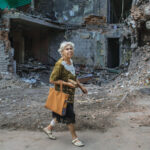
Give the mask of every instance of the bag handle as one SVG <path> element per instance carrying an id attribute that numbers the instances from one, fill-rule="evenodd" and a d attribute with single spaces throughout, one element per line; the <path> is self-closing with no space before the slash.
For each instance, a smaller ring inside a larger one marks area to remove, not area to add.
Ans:
<path id="1" fill-rule="evenodd" d="M 62 93 L 63 84 L 61 80 L 60 83 L 60 90 Z M 55 85 L 55 90 L 56 88 L 56 83 Z"/>

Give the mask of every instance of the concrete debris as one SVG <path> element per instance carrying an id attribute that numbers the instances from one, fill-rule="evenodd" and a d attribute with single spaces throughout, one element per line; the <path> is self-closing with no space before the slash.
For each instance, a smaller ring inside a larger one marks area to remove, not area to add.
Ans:
<path id="1" fill-rule="evenodd" d="M 131 9 L 131 16 L 132 20 L 134 20 L 135 22 L 139 22 L 137 21 L 141 22 L 145 21 L 144 22 L 149 19 L 150 19 L 150 3 L 145 3 L 147 4 L 141 5 L 140 6 L 134 5 Z"/>
<path id="2" fill-rule="evenodd" d="M 37 80 L 35 79 L 30 79 L 22 78 L 22 81 L 33 84 L 37 82 Z"/>
<path id="3" fill-rule="evenodd" d="M 143 19 L 144 19 L 144 15 L 142 9 L 136 6 L 133 6 L 131 10 L 131 14 L 132 18 L 136 21 L 140 19 L 140 20 Z"/>
<path id="4" fill-rule="evenodd" d="M 121 73 L 125 71 L 124 68 L 125 70 L 124 66 L 122 69 L 121 66 L 118 68 L 113 69 L 105 67 L 96 67 L 94 68 L 81 65 L 77 65 L 79 66 L 76 66 L 76 73 L 80 82 L 82 83 L 89 84 L 91 83 L 97 85 L 101 86 L 101 84 L 104 84 L 109 82 L 113 80 L 118 77 Z"/>
<path id="5" fill-rule="evenodd" d="M 90 81 L 88 80 L 92 80 L 93 76 L 92 74 L 88 74 L 83 76 L 78 77 L 78 80 L 82 83 L 86 83 Z"/>
<path id="6" fill-rule="evenodd" d="M 149 1 L 141 0 L 137 0 L 139 1 L 134 1 L 131 9 L 131 13 L 129 17 L 125 20 L 126 27 L 123 33 L 124 37 L 128 39 L 131 38 L 131 49 L 134 50 L 138 48 L 138 46 L 150 45 L 149 35 L 150 23 L 149 18 L 150 20 L 150 3 Z"/>
<path id="7" fill-rule="evenodd" d="M 23 64 L 18 64 L 17 67 L 17 73 L 22 79 L 22 81 L 33 84 L 37 83 L 40 84 L 49 84 L 49 78 L 50 70 L 51 70 L 53 69 L 49 69 L 51 68 L 47 66 L 38 61 L 34 60 L 36 59 L 30 58 Z"/>
<path id="8" fill-rule="evenodd" d="M 127 91 L 130 92 L 143 86 L 149 85 L 150 81 L 149 82 L 150 76 L 150 57 L 150 46 L 144 45 L 146 46 L 140 47 L 138 47 L 134 53 L 133 53 L 128 70 L 128 72 L 124 73 L 123 73 L 118 77 L 117 78 L 114 82 L 115 86 L 112 90 L 112 92 L 113 94 L 113 91 L 119 89 L 119 88 L 123 90 L 123 91 Z"/>

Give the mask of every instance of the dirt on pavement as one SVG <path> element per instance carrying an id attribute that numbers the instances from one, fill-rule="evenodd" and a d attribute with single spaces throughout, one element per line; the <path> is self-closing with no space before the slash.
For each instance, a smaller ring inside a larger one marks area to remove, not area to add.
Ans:
<path id="1" fill-rule="evenodd" d="M 31 87 L 31 85 L 23 82 L 21 80 L 14 78 L 10 80 L 6 79 L 0 80 L 1 89 L 0 90 L 0 129 L 5 129 L 10 128 L 17 129 L 40 130 L 47 125 L 48 125 L 52 117 L 51 112 L 44 107 L 45 102 L 49 91 L 49 86 L 45 85 L 41 85 L 36 87 Z M 76 90 L 75 101 L 76 125 L 77 130 L 88 129 L 98 129 L 102 131 L 107 131 L 110 127 L 114 127 L 116 126 L 115 122 L 116 114 L 123 112 L 141 112 L 145 111 L 145 106 L 138 105 L 134 102 L 139 98 L 143 101 L 143 97 L 148 97 L 149 100 L 149 91 L 148 93 L 149 88 L 136 89 L 129 93 L 122 102 L 124 96 L 124 92 L 119 89 L 112 93 L 110 93 L 110 86 L 108 89 L 108 85 L 102 87 L 91 84 L 85 85 L 89 92 L 88 95 L 83 95 L 79 89 Z M 67 129 L 65 125 L 61 124 L 57 124 L 55 128 L 56 131 L 63 131 Z M 148 113 L 141 121 L 141 117 L 139 122 L 143 122 L 143 125 L 149 125 L 149 118 Z M 137 122 L 137 118 L 133 119 Z"/>

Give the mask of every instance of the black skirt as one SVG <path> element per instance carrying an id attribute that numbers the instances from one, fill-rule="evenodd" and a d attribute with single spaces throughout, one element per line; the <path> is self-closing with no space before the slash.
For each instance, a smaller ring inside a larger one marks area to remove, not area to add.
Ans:
<path id="1" fill-rule="evenodd" d="M 67 106 L 66 111 L 66 115 L 64 116 L 59 116 L 61 115 L 54 113 L 56 112 L 52 112 L 52 117 L 55 118 L 56 118 L 56 120 L 60 123 L 72 124 L 70 123 L 74 124 L 75 123 L 75 119 L 74 106 L 72 103 L 68 103 Z"/>

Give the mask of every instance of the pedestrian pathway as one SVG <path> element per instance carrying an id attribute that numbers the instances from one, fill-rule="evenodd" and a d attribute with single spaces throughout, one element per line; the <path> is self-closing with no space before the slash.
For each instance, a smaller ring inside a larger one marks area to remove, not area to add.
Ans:
<path id="1" fill-rule="evenodd" d="M 76 147 L 72 145 L 69 132 L 56 132 L 55 135 L 57 136 L 57 140 L 51 140 L 42 132 L 36 131 L 6 130 L 0 130 L 0 150 L 61 150 L 74 150 L 78 149 L 87 150 L 150 150 L 150 127 L 138 127 L 134 126 L 136 127 L 117 127 L 109 129 L 107 132 L 103 133 L 99 131 L 87 131 L 77 132 L 80 138 L 85 144 L 85 146 L 81 148 Z"/>

